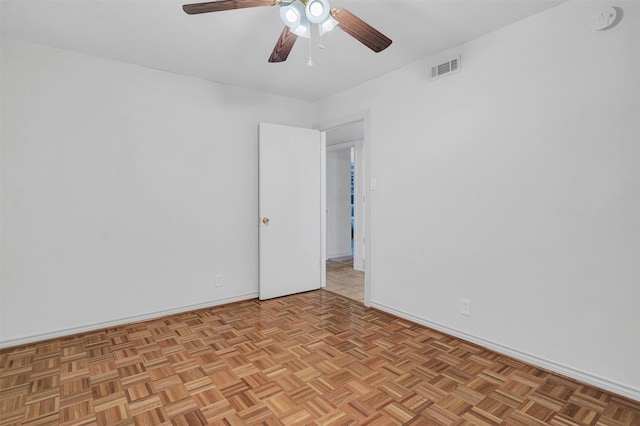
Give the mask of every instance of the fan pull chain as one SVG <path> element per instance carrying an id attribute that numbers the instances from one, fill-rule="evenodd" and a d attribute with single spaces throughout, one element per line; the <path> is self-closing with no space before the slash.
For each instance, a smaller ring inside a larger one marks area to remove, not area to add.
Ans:
<path id="1" fill-rule="evenodd" d="M 312 59 L 311 52 L 311 37 L 309 37 L 309 56 L 307 64 L 308 67 L 313 67 L 314 64 Z"/>
<path id="2" fill-rule="evenodd" d="M 320 42 L 318 46 L 320 49 L 324 49 L 322 33 L 320 31 L 319 34 Z"/>

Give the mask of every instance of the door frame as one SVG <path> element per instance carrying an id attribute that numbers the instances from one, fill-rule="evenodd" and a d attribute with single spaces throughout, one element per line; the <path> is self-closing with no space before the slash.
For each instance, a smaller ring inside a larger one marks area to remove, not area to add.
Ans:
<path id="1" fill-rule="evenodd" d="M 325 132 L 331 129 L 362 121 L 364 125 L 364 137 L 362 141 L 363 160 L 362 169 L 363 176 L 364 216 L 363 238 L 365 239 L 364 256 L 364 268 L 365 272 L 364 289 L 364 305 L 369 308 L 371 301 L 371 272 L 372 268 L 371 255 L 372 242 L 371 233 L 371 173 L 370 168 L 372 147 L 370 133 L 371 114 L 369 109 L 334 119 L 321 122 L 313 126 L 314 129 L 320 130 L 323 136 L 322 152 L 323 164 L 322 189 L 323 197 L 326 198 L 326 145 Z M 322 261 L 326 263 L 326 234 L 323 241 Z M 322 228 L 326 231 L 326 201 L 322 217 Z M 326 282 L 326 268 L 322 268 L 324 272 L 322 283 Z"/>

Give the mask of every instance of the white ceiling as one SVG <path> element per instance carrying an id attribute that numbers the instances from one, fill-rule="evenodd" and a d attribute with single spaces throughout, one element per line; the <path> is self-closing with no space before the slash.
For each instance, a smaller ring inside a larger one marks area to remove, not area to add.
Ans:
<path id="1" fill-rule="evenodd" d="M 394 43 L 382 53 L 374 53 L 338 28 L 324 36 L 325 50 L 318 49 L 317 32 L 310 41 L 299 37 L 286 63 L 269 64 L 267 60 L 284 26 L 280 20 L 277 6 L 235 10 L 187 16 L 182 10 L 182 0 L 2 0 L 0 9 L 2 35 L 152 68 L 301 99 L 316 100 L 357 85 L 422 58 L 442 51 L 557 5 L 564 0 L 331 0 L 331 6 L 347 9 L 392 39 Z M 310 46 L 315 66 L 307 67 Z"/>

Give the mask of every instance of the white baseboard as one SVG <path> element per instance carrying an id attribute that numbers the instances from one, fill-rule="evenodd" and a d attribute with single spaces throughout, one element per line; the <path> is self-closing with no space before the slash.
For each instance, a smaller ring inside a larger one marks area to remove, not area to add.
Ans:
<path id="1" fill-rule="evenodd" d="M 477 337 L 466 333 L 395 309 L 375 302 L 371 302 L 371 307 L 451 335 L 548 370 L 600 388 L 640 402 L 640 390 L 555 362 L 538 357 L 501 344 Z M 240 301 L 257 298 L 259 293 L 249 293 L 247 294 L 185 306 L 133 316 L 105 322 L 89 324 L 77 327 L 2 341 L 0 341 L 0 348 L 10 347 L 102 329 L 161 317 Z"/>
<path id="2" fill-rule="evenodd" d="M 206 308 L 217 306 L 240 301 L 257 298 L 259 293 L 255 292 L 228 298 L 214 300 L 192 305 L 185 306 L 122 318 L 116 320 L 89 324 L 81 326 L 65 329 L 8 340 L 0 341 L 0 348 L 12 347 L 40 341 L 108 328 L 162 317 L 175 314 Z"/>
<path id="3" fill-rule="evenodd" d="M 547 360 L 539 357 L 495 342 L 489 341 L 453 328 L 421 318 L 415 316 L 375 302 L 371 302 L 371 307 L 425 326 L 444 333 L 457 337 L 522 361 L 565 376 L 576 380 L 617 394 L 640 402 L 640 389 L 633 388 L 624 384 L 619 383 L 552 361 Z"/>
<path id="4" fill-rule="evenodd" d="M 338 253 L 329 254 L 327 255 L 327 259 L 333 259 L 338 258 L 351 257 L 352 255 L 351 251 L 348 252 Z"/>

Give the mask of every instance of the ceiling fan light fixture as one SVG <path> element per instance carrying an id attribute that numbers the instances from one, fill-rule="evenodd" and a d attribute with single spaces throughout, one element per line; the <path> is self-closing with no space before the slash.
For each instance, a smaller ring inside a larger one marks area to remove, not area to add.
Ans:
<path id="1" fill-rule="evenodd" d="M 328 0 L 310 0 L 306 2 L 305 13 L 308 20 L 312 23 L 316 24 L 320 24 L 326 20 L 330 13 L 330 8 Z"/>
<path id="2" fill-rule="evenodd" d="M 339 22 L 332 17 L 330 16 L 326 19 L 320 24 L 318 24 L 319 32 L 321 36 L 335 28 L 338 24 Z"/>
<path id="3" fill-rule="evenodd" d="M 305 5 L 299 0 L 295 0 L 289 4 L 281 6 L 280 11 L 281 19 L 286 26 L 290 28 L 291 32 L 299 36 L 306 38 L 310 38 L 310 24 L 305 15 Z"/>
<path id="4" fill-rule="evenodd" d="M 317 1 L 313 1 L 310 5 L 309 10 L 310 14 L 315 17 L 317 16 L 321 16 L 324 10 L 324 7 L 321 2 Z"/>
<path id="5" fill-rule="evenodd" d="M 297 25 L 304 17 L 304 5 L 300 1 L 296 0 L 296 1 L 289 3 L 291 4 L 282 5 L 280 9 L 280 16 L 282 20 L 285 24 L 291 28 Z"/>
<path id="6" fill-rule="evenodd" d="M 299 19 L 298 15 L 290 8 L 287 8 L 287 9 L 284 15 L 287 22 L 292 23 L 294 23 L 298 21 Z"/>
<path id="7" fill-rule="evenodd" d="M 291 32 L 292 32 L 298 36 L 305 38 L 310 38 L 310 26 L 309 22 L 305 19 L 299 23 L 300 24 L 295 27 L 291 27 Z"/>

